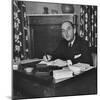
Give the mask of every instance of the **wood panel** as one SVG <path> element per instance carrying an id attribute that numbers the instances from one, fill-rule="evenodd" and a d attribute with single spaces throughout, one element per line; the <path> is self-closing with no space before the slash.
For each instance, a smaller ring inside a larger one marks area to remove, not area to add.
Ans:
<path id="1" fill-rule="evenodd" d="M 29 19 L 30 33 L 31 31 L 30 35 L 31 33 L 30 37 L 31 35 L 30 39 L 31 39 L 30 45 L 31 43 L 31 58 L 38 57 L 38 58 L 42 58 L 42 56 L 46 53 L 51 53 L 55 50 L 59 43 L 61 39 L 61 23 L 68 20 L 68 21 L 72 21 L 73 23 L 73 16 L 71 15 L 61 16 L 61 15 L 59 16 L 30 16 Z"/>
<path id="2" fill-rule="evenodd" d="M 34 26 L 34 35 L 35 39 L 34 37 L 34 42 L 35 56 L 37 57 L 41 57 L 46 53 L 52 53 L 54 51 L 58 44 L 61 39 L 60 25 L 37 25 L 39 26 Z"/>
<path id="3" fill-rule="evenodd" d="M 60 15 L 56 16 L 58 15 L 54 16 L 53 15 L 51 16 L 32 16 L 28 17 L 30 18 L 30 24 L 34 25 L 47 24 L 60 24 L 65 21 L 72 21 L 73 23 L 73 15 L 71 14 L 69 15 Z"/>

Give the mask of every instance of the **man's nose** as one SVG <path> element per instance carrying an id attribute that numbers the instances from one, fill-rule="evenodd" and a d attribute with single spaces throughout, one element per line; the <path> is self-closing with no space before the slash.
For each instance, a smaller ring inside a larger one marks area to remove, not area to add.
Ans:
<path id="1" fill-rule="evenodd" d="M 67 30 L 64 32 L 68 34 L 68 30 Z"/>

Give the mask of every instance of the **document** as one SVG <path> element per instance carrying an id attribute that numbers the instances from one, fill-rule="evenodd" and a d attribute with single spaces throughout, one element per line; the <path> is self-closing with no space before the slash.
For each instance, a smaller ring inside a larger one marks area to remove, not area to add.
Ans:
<path id="1" fill-rule="evenodd" d="M 48 61 L 50 62 L 46 61 L 42 61 L 37 64 L 46 64 L 48 67 L 49 65 L 53 66 L 53 61 Z"/>
<path id="2" fill-rule="evenodd" d="M 39 63 L 37 64 L 46 64 L 48 66 L 55 66 L 62 67 L 66 66 L 66 61 L 60 60 L 61 59 L 57 59 L 53 61 L 42 61 Z"/>
<path id="3" fill-rule="evenodd" d="M 29 59 L 23 60 L 19 63 L 23 64 L 35 62 L 43 60 L 44 59 L 35 58 L 33 59 Z"/>
<path id="4" fill-rule="evenodd" d="M 76 74 L 77 75 L 81 73 L 82 72 L 88 71 L 89 70 L 95 67 L 88 65 L 90 64 L 82 63 L 78 63 L 76 64 L 75 64 L 71 66 L 69 66 L 69 69 L 73 71 L 75 75 Z"/>

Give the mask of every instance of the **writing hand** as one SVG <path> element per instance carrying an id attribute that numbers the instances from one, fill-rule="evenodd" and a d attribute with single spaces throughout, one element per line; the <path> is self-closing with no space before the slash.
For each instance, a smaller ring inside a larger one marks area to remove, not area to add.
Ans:
<path id="1" fill-rule="evenodd" d="M 67 62 L 66 60 L 67 66 L 71 66 L 72 65 L 72 61 L 71 60 L 67 60 Z"/>
<path id="2" fill-rule="evenodd" d="M 47 54 L 48 55 L 44 55 L 43 58 L 43 60 L 46 61 L 46 62 L 51 60 L 52 58 L 52 56 Z"/>

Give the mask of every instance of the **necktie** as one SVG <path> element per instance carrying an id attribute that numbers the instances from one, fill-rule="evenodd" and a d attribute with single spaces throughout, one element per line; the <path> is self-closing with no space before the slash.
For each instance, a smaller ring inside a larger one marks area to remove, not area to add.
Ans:
<path id="1" fill-rule="evenodd" d="M 68 45 L 68 47 L 71 47 L 71 42 L 69 42 Z"/>

